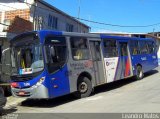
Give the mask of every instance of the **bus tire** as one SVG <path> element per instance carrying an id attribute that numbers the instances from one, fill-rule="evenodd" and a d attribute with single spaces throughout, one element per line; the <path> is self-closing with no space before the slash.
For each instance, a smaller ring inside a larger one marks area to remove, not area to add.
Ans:
<path id="1" fill-rule="evenodd" d="M 143 78 L 144 74 L 142 68 L 142 66 L 138 65 L 136 69 L 136 79 L 139 80 Z"/>
<path id="2" fill-rule="evenodd" d="M 92 92 L 92 82 L 88 79 L 90 78 L 85 77 L 81 77 L 79 81 L 78 79 L 77 88 L 77 92 L 75 94 L 76 97 L 79 98 L 84 98 L 90 96 Z"/>

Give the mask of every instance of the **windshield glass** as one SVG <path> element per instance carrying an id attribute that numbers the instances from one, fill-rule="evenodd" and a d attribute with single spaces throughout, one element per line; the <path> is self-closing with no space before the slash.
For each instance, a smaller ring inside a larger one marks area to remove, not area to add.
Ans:
<path id="1" fill-rule="evenodd" d="M 44 64 L 42 54 L 42 48 L 40 44 L 31 42 L 26 44 L 24 42 L 24 45 L 16 46 L 12 47 L 12 56 L 11 54 L 12 62 L 12 74 L 15 75 L 22 75 L 35 73 L 43 70 L 44 66 Z"/>

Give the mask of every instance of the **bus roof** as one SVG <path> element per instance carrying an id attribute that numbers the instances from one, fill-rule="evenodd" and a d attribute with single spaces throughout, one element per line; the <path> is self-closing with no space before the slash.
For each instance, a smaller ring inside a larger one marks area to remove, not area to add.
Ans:
<path id="1" fill-rule="evenodd" d="M 70 32 L 57 31 L 49 30 L 41 30 L 36 32 L 39 32 L 41 34 L 42 33 L 43 34 L 47 33 L 45 34 L 50 34 L 62 36 L 64 35 L 65 36 L 78 36 L 85 37 L 89 37 L 93 38 L 91 37 L 104 39 L 107 38 L 112 39 L 116 39 L 123 40 L 121 39 L 126 40 L 130 39 L 135 40 L 153 40 L 153 38 L 143 38 L 133 37 L 119 36 L 108 35 L 104 34 L 100 34 L 88 33 L 84 33 Z"/>
<path id="2" fill-rule="evenodd" d="M 105 39 L 110 39 L 125 40 L 153 40 L 153 38 L 142 38 L 134 37 L 118 36 L 114 36 L 103 34 L 86 33 L 68 32 L 58 31 L 50 30 L 41 30 L 37 31 L 34 31 L 22 33 L 23 34 L 18 35 L 11 40 L 11 42 L 17 39 L 26 35 L 33 34 L 37 34 L 41 37 L 41 41 L 39 42 L 44 43 L 44 38 L 49 35 L 62 36 L 71 36 L 75 37 L 73 36 L 86 37 L 94 38 Z"/>
<path id="3" fill-rule="evenodd" d="M 114 36 L 102 34 L 100 34 L 100 37 L 103 39 L 108 39 L 106 38 L 111 39 L 124 40 L 153 40 L 153 38 L 143 38 L 133 37 L 119 36 Z"/>

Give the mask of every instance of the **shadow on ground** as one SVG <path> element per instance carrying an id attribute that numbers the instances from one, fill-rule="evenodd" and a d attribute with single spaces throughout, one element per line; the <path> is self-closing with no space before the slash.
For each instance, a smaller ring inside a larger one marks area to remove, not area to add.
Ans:
<path id="1" fill-rule="evenodd" d="M 44 100 L 46 99 L 36 100 L 30 99 L 26 100 L 21 103 L 21 106 L 32 107 L 40 107 L 45 108 L 54 107 L 65 104 L 66 103 L 71 102 L 75 100 L 78 100 L 71 94 L 69 95 L 68 95 L 52 99 Z M 98 93 L 107 92 L 111 90 L 119 88 L 125 85 L 128 85 L 137 81 L 141 81 L 140 80 L 136 80 L 133 76 L 132 78 L 128 78 L 128 79 L 121 80 L 107 84 L 99 86 L 95 88 L 94 93 L 92 96 L 98 94 Z M 153 70 L 147 73 L 146 72 L 144 77 L 145 77 L 145 78 L 157 73 L 159 72 L 157 70 Z M 144 80 L 146 79 L 142 79 Z"/>
<path id="2" fill-rule="evenodd" d="M 125 85 L 127 85 L 133 83 L 137 81 L 142 81 L 140 80 L 136 80 L 135 77 L 133 77 L 125 79 L 110 83 L 100 86 L 96 87 L 94 93 L 97 94 L 102 92 L 106 92 L 111 90 L 119 88 Z M 152 76 L 154 74 L 158 73 L 158 71 L 157 70 L 153 70 L 144 74 L 144 79 L 141 80 L 145 80 L 145 78 Z"/>
<path id="3" fill-rule="evenodd" d="M 0 109 L 0 116 L 2 116 L 13 113 L 17 111 L 16 107 L 12 107 L 8 109 Z"/>

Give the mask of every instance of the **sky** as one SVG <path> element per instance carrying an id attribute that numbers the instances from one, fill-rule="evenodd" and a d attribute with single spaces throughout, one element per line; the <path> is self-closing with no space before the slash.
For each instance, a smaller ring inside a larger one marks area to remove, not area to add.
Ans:
<path id="1" fill-rule="evenodd" d="M 90 26 L 92 32 L 122 32 L 139 33 L 156 32 L 160 31 L 160 6 L 160 0 L 44 0 L 57 8 L 72 16 L 77 17 L 78 17 L 78 10 L 80 6 L 80 11 L 79 18 L 85 19 L 93 21 L 100 22 L 107 24 L 119 25 L 124 26 L 144 26 L 159 23 L 158 25 L 156 25 L 148 27 L 117 27 L 105 25 L 101 25 L 83 21 L 82 22 Z"/>

